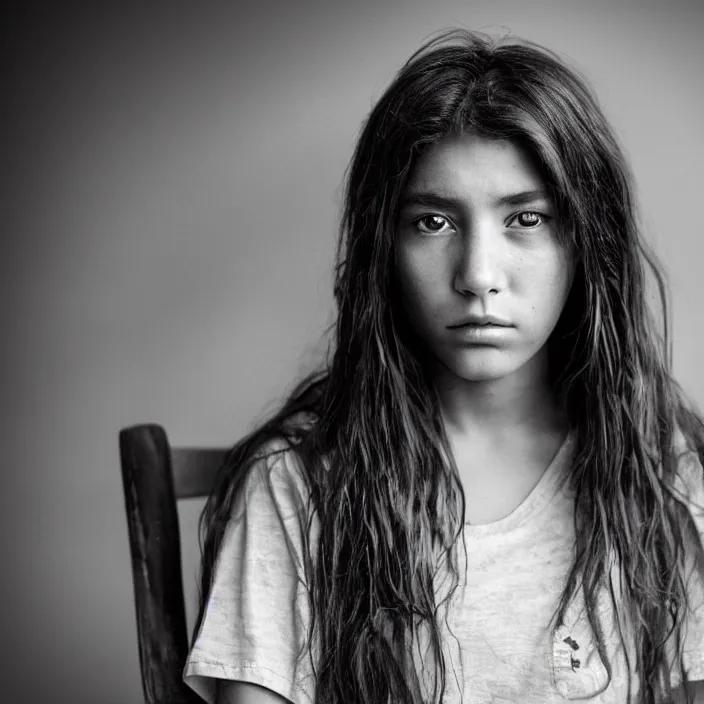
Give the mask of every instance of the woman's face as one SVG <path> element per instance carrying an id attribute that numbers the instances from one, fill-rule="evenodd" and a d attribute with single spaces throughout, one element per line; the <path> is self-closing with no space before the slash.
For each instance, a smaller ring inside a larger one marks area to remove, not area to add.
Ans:
<path id="1" fill-rule="evenodd" d="M 554 208 L 547 195 L 543 181 L 527 153 L 513 142 L 468 135 L 443 140 L 424 151 L 415 166 L 401 200 L 397 232 L 397 267 L 404 308 L 412 326 L 438 362 L 457 377 L 469 381 L 495 380 L 514 373 L 530 375 L 546 363 L 547 349 L 545 345 L 558 320 L 570 290 L 573 262 L 558 237 Z M 460 326 L 472 316 L 495 316 L 507 326 L 485 330 Z"/>

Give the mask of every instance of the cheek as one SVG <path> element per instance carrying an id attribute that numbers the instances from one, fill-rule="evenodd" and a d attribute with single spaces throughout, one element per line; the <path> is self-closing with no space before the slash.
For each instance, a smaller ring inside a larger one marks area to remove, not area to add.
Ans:
<path id="1" fill-rule="evenodd" d="M 550 267 L 537 272 L 532 282 L 532 293 L 533 307 L 536 312 L 540 311 L 545 322 L 553 324 L 557 321 L 568 297 L 571 283 L 571 273 L 567 262 L 560 260 Z"/>
<path id="2" fill-rule="evenodd" d="M 568 297 L 571 289 L 574 277 L 575 263 L 573 256 L 568 252 L 562 252 L 560 256 L 558 265 L 559 269 L 554 282 L 556 294 L 560 301 L 560 307 L 561 309 Z"/>
<path id="3" fill-rule="evenodd" d="M 432 306 L 433 301 L 437 287 L 438 267 L 426 257 L 413 257 L 412 253 L 404 252 L 399 255 L 396 270 L 403 301 L 411 313 L 418 313 Z"/>
<path id="4" fill-rule="evenodd" d="M 561 251 L 550 251 L 527 262 L 523 262 L 517 270 L 523 295 L 530 297 L 537 305 L 541 300 L 546 306 L 557 305 L 564 298 L 569 290 L 572 276 L 571 267 L 571 260 Z"/>
<path id="5" fill-rule="evenodd" d="M 398 272 L 398 279 L 400 291 L 400 300 L 401 306 L 409 320 L 416 323 L 424 316 L 424 311 L 426 303 L 426 299 L 420 283 L 413 273 L 405 269 Z"/>

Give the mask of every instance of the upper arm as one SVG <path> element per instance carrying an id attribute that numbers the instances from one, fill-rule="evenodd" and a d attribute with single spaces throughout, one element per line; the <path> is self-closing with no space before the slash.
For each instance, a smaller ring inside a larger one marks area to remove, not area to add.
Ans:
<path id="1" fill-rule="evenodd" d="M 216 702 L 217 681 L 250 684 L 250 688 L 229 685 L 223 690 L 224 701 L 248 704 L 281 704 L 290 701 L 296 704 L 311 704 L 314 699 L 315 681 L 308 639 L 311 624 L 304 560 L 303 531 L 307 528 L 302 478 L 293 458 L 283 452 L 263 457 L 252 465 L 243 484 L 237 492 L 214 565 L 212 582 L 203 607 L 202 619 L 187 658 L 183 673 L 184 682 L 207 702 Z"/>
<path id="2" fill-rule="evenodd" d="M 219 680 L 217 686 L 215 704 L 291 704 L 290 700 L 287 699 L 267 688 L 247 682 L 239 681 L 231 681 Z"/>

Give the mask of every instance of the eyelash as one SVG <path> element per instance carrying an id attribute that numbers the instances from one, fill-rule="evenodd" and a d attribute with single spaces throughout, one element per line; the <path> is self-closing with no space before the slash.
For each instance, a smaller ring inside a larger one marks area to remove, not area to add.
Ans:
<path id="1" fill-rule="evenodd" d="M 531 226 L 523 226 L 518 229 L 529 230 L 535 229 L 541 225 L 546 223 L 550 218 L 546 215 L 537 211 L 527 210 L 526 211 L 522 211 L 512 216 L 509 222 L 512 222 L 522 215 L 530 214 L 531 215 L 537 215 L 541 221 Z M 449 223 L 449 219 L 442 215 L 436 214 L 428 214 L 413 220 L 413 225 L 417 227 L 423 221 L 430 218 L 441 218 Z M 421 231 L 424 234 L 437 234 L 437 232 L 433 233 L 432 231 L 427 232 Z"/>

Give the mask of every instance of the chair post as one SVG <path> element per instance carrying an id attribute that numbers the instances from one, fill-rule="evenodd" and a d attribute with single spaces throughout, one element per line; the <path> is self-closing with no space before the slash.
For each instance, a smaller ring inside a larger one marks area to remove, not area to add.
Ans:
<path id="1" fill-rule="evenodd" d="M 148 424 L 120 430 L 119 442 L 131 557 L 138 632 L 140 665 L 146 704 L 198 704 L 201 700 L 183 683 L 182 673 L 187 655 L 188 645 L 182 581 L 178 517 L 173 485 L 170 449 L 165 431 L 160 425 Z"/>

